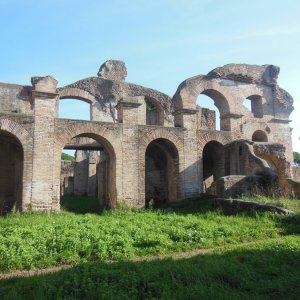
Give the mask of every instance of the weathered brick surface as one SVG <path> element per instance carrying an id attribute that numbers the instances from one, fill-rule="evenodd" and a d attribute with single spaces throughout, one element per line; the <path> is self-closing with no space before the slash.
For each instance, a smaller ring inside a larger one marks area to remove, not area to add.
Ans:
<path id="1" fill-rule="evenodd" d="M 293 176 L 294 180 L 295 180 L 300 182 L 300 168 L 298 165 L 297 167 L 293 167 Z"/>
<path id="2" fill-rule="evenodd" d="M 99 76 L 81 80 L 60 89 L 56 89 L 57 81 L 50 76 L 42 77 L 32 77 L 32 87 L 6 84 L 0 84 L 0 135 L 14 137 L 22 147 L 23 156 L 21 160 L 23 165 L 22 194 L 19 200 L 21 209 L 58 210 L 62 186 L 66 183 L 64 178 L 73 176 L 61 176 L 61 152 L 64 147 L 101 151 L 100 159 L 96 162 L 92 157 L 87 157 L 83 167 L 75 171 L 73 191 L 85 192 L 90 195 L 97 193 L 101 204 L 114 207 L 121 202 L 138 207 L 144 206 L 146 197 L 154 197 L 163 202 L 174 201 L 187 197 L 199 195 L 204 190 L 203 178 L 207 186 L 224 175 L 252 175 L 262 170 L 270 169 L 273 173 L 277 173 L 282 184 L 287 177 L 297 177 L 297 171 L 292 172 L 292 149 L 289 116 L 293 108 L 291 96 L 277 85 L 278 68 L 274 66 L 228 65 L 215 69 L 207 75 L 200 75 L 186 80 L 180 84 L 173 98 L 152 89 L 125 82 L 126 70 L 124 63 L 116 61 L 109 61 L 100 68 Z M 85 101 L 91 105 L 91 121 L 66 120 L 57 118 L 59 99 L 71 98 Z M 215 130 L 215 112 L 195 106 L 199 94 L 204 94 L 212 98 L 220 112 L 221 131 Z M 261 144 L 259 140 L 253 146 L 246 142 L 234 142 L 240 139 L 249 140 L 262 138 L 267 146 L 256 146 Z M 251 111 L 243 105 L 244 101 L 251 101 Z M 285 145 L 281 149 L 274 147 L 274 143 Z M 76 171 L 86 175 L 76 177 Z M 291 188 L 296 186 L 293 181 Z"/>

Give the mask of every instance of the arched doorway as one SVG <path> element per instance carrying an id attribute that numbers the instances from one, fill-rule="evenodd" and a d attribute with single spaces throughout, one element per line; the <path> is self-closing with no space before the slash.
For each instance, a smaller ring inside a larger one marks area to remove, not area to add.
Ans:
<path id="1" fill-rule="evenodd" d="M 266 133 L 265 132 L 261 130 L 258 130 L 254 132 L 252 136 L 252 141 L 257 142 L 268 142 L 268 138 Z"/>
<path id="2" fill-rule="evenodd" d="M 67 195 L 91 197 L 99 199 L 98 200 L 99 207 L 114 207 L 116 203 L 116 159 L 114 150 L 111 144 L 104 138 L 95 134 L 88 133 L 84 133 L 74 137 L 64 146 L 63 151 L 67 150 L 71 150 L 75 151 L 73 159 L 69 161 L 61 160 L 61 166 L 60 195 L 63 196 Z"/>
<path id="3" fill-rule="evenodd" d="M 22 199 L 23 165 L 24 155 L 22 146 L 19 140 L 12 134 L 5 131 L 0 131 L 0 214 L 5 214 L 21 207 Z"/>
<path id="4" fill-rule="evenodd" d="M 211 186 L 211 184 L 219 178 L 225 175 L 225 165 L 224 148 L 222 144 L 216 141 L 211 141 L 207 143 L 203 149 L 203 156 L 202 154 L 203 162 L 203 179 L 204 191 Z"/>
<path id="5" fill-rule="evenodd" d="M 160 207 L 164 204 L 178 200 L 177 199 L 179 165 L 179 160 L 178 151 L 175 145 L 167 139 L 160 138 L 151 142 L 146 149 L 145 158 L 145 193 L 146 207 L 148 207 L 151 200 L 153 200 L 154 207 Z"/>

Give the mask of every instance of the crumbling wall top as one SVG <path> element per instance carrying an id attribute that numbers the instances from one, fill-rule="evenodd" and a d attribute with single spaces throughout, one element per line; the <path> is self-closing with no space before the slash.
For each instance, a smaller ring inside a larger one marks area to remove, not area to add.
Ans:
<path id="1" fill-rule="evenodd" d="M 280 69 L 278 66 L 272 65 L 265 65 L 259 66 L 261 65 L 237 64 L 228 64 L 221 67 L 216 68 L 211 71 L 207 75 L 207 77 L 212 78 L 219 78 L 232 80 L 241 82 L 259 84 L 271 85 L 276 85 L 278 76 Z"/>
<path id="2" fill-rule="evenodd" d="M 124 81 L 127 75 L 127 70 L 124 62 L 119 60 L 108 60 L 101 65 L 97 75 L 102 78 L 111 80 Z"/>
<path id="3" fill-rule="evenodd" d="M 35 91 L 41 92 L 52 93 L 56 93 L 56 88 L 58 81 L 54 78 L 53 77 L 48 75 L 48 76 L 43 77 L 37 76 L 31 78 L 31 82 L 33 87 Z"/>

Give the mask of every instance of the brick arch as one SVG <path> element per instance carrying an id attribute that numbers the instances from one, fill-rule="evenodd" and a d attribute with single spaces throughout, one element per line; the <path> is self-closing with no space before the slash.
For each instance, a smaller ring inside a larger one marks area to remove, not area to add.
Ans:
<path id="1" fill-rule="evenodd" d="M 90 137 L 101 143 L 108 153 L 110 162 L 109 163 L 110 177 L 108 183 L 110 185 L 109 192 L 109 197 L 110 199 L 108 205 L 112 207 L 116 206 L 117 194 L 123 194 L 120 188 L 116 188 L 122 186 L 120 182 L 121 178 L 117 178 L 115 174 L 120 174 L 122 170 L 121 154 L 119 150 L 121 148 L 120 144 L 121 140 L 116 139 L 116 136 L 112 127 L 110 130 L 104 125 L 86 121 L 64 121 L 56 128 L 54 157 L 56 178 L 60 178 L 61 158 L 60 160 L 61 152 L 66 144 L 70 142 L 72 138 L 80 136 Z M 60 187 L 60 180 L 57 180 L 54 188 L 55 198 L 59 202 L 60 195 L 59 191 Z"/>
<path id="2" fill-rule="evenodd" d="M 267 123 L 254 123 L 252 124 L 246 128 L 244 128 L 244 134 L 245 138 L 251 141 L 252 141 L 253 134 L 256 132 L 262 132 L 266 135 L 268 143 L 273 141 L 273 133 L 271 129 L 268 125 Z"/>
<path id="3" fill-rule="evenodd" d="M 20 210 L 25 211 L 30 204 L 31 200 L 31 184 L 33 168 L 32 165 L 33 141 L 33 136 L 20 124 L 8 119 L 0 119 L 0 133 L 2 131 L 7 132 L 13 135 L 20 143 L 22 147 L 23 153 L 23 167 L 22 190 L 22 197 L 20 205 Z"/>
<path id="4" fill-rule="evenodd" d="M 184 168 L 184 146 L 183 139 L 174 133 L 169 130 L 158 128 L 160 129 L 153 129 L 144 133 L 140 136 L 139 143 L 139 170 L 138 168 L 139 176 L 139 196 L 140 200 L 145 199 L 145 156 L 147 148 L 152 141 L 159 139 L 164 139 L 170 142 L 178 152 L 179 168 L 179 174 Z M 179 193 L 180 189 L 180 182 L 178 182 L 178 196 L 180 197 Z"/>
<path id="5" fill-rule="evenodd" d="M 95 126 L 93 123 L 86 121 L 88 122 L 73 121 L 75 122 L 68 122 L 69 124 L 65 127 L 61 127 L 57 129 L 55 139 L 56 148 L 62 150 L 65 145 L 70 142 L 73 137 L 84 135 L 89 135 L 100 138 L 105 145 L 103 146 L 108 146 L 114 152 L 114 146 L 115 142 L 112 130 L 107 130 L 106 126 L 97 124 Z"/>
<path id="6" fill-rule="evenodd" d="M 183 150 L 183 139 L 171 131 L 171 130 L 159 128 L 157 129 L 153 129 L 146 132 L 142 134 L 140 138 L 139 153 L 144 154 L 148 146 L 153 140 L 161 138 L 168 140 L 173 143 L 176 148 L 177 148 L 179 155 Z"/>
<path id="7" fill-rule="evenodd" d="M 215 104 L 218 108 L 221 116 L 224 115 L 229 114 L 232 110 L 230 103 L 227 98 L 226 92 L 223 86 L 221 86 L 218 80 L 212 79 L 208 79 L 204 76 L 196 76 L 189 79 L 180 84 L 172 100 L 174 105 L 175 111 L 185 109 L 196 109 L 196 105 L 197 99 L 200 94 L 204 94 L 208 96 L 214 100 Z"/>
<path id="8" fill-rule="evenodd" d="M 29 133 L 22 125 L 15 122 L 11 120 L 7 119 L 0 119 L 0 130 L 6 131 L 14 135 L 20 142 L 21 143 L 24 150 L 25 151 L 28 143 L 32 142 L 32 137 Z"/>
<path id="9" fill-rule="evenodd" d="M 206 144 L 212 141 L 214 141 L 218 142 L 223 145 L 224 145 L 232 141 L 231 136 L 227 134 L 223 134 L 215 131 L 213 132 L 207 132 L 198 134 L 197 145 L 198 151 L 198 155 L 199 159 L 202 159 L 203 150 Z"/>
<path id="10" fill-rule="evenodd" d="M 78 88 L 65 88 L 61 90 L 60 89 L 58 101 L 62 99 L 78 99 L 88 103 L 92 105 L 96 102 L 96 100 L 95 96 L 86 91 L 83 90 Z"/>
<path id="11" fill-rule="evenodd" d="M 156 113 L 156 123 L 154 124 L 150 124 L 151 125 L 158 125 L 163 126 L 164 124 L 165 112 L 163 107 L 161 103 L 155 98 L 147 96 L 145 96 L 144 99 L 147 108 L 147 102 L 149 102 L 155 107 Z M 146 124 L 148 124 L 147 121 L 147 111 L 146 114 Z"/>

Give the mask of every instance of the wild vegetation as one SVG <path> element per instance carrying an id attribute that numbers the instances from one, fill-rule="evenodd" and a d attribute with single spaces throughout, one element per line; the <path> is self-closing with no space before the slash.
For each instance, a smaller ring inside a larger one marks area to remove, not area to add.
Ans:
<path id="1" fill-rule="evenodd" d="M 61 159 L 64 160 L 73 161 L 75 159 L 74 156 L 70 155 L 66 153 L 62 152 L 61 155 Z"/>
<path id="2" fill-rule="evenodd" d="M 267 198 L 259 200 L 279 204 L 296 212 L 295 216 L 283 216 L 271 213 L 247 211 L 237 213 L 214 207 L 211 200 L 206 198 L 192 199 L 177 203 L 166 209 L 155 209 L 144 210 L 121 208 L 114 210 L 100 210 L 95 199 L 69 197 L 62 200 L 65 211 L 59 214 L 51 213 L 37 213 L 13 214 L 0 219 L 0 272 L 10 272 L 16 270 L 42 268 L 67 264 L 76 265 L 70 269 L 47 275 L 0 281 L 0 299 L 58 299 L 62 298 L 89 299 L 183 299 L 215 298 L 230 299 L 277 298 L 296 299 L 300 292 L 299 284 L 300 272 L 296 262 L 300 260 L 300 201 L 284 199 L 275 200 Z M 179 252 L 183 252 L 181 259 L 159 259 L 160 255 L 172 255 Z M 190 257 L 189 250 L 204 249 L 205 254 Z M 139 261 L 149 256 L 156 256 L 150 261 Z"/>
<path id="3" fill-rule="evenodd" d="M 300 153 L 298 152 L 293 152 L 294 162 L 300 164 Z"/>
<path id="4" fill-rule="evenodd" d="M 297 263 L 300 259 L 300 236 L 289 236 L 271 240 L 259 241 L 249 245 L 219 249 L 210 253 L 177 259 L 159 259 L 148 261 L 126 261 L 113 263 L 95 262 L 85 263 L 57 273 L 34 277 L 0 281 L 0 299 L 152 299 L 295 299 L 299 299 L 300 289 L 299 283 L 300 269 Z"/>

